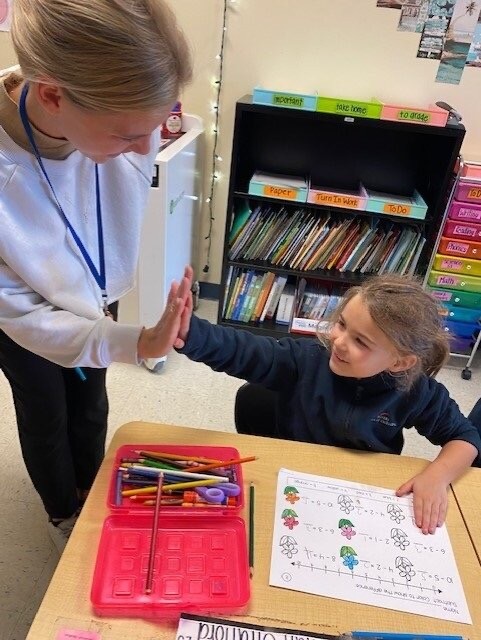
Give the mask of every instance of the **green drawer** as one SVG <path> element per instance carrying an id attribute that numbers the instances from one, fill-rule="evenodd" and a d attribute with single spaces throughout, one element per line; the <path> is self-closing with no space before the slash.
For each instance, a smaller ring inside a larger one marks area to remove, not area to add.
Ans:
<path id="1" fill-rule="evenodd" d="M 431 287 L 440 288 L 459 289 L 462 290 L 477 293 L 481 293 L 481 278 L 460 274 L 436 271 L 432 270 L 429 276 L 428 283 Z"/>
<path id="2" fill-rule="evenodd" d="M 466 291 L 462 291 L 449 289 L 427 288 L 436 299 L 453 307 L 461 306 L 462 307 L 467 307 L 473 309 L 481 309 L 481 293 L 474 293 Z"/>

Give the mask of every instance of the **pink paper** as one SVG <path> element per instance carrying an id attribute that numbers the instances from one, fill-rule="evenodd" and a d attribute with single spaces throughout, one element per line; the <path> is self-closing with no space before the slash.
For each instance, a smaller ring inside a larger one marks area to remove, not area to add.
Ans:
<path id="1" fill-rule="evenodd" d="M 56 640 L 101 640 L 101 635 L 95 632 L 78 630 L 67 629 L 63 629 L 58 632 Z"/>

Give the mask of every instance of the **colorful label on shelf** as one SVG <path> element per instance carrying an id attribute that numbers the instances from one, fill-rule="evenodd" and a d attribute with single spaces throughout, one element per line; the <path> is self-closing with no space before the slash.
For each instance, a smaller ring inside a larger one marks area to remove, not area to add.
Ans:
<path id="1" fill-rule="evenodd" d="M 450 241 L 447 245 L 447 251 L 453 251 L 464 254 L 468 254 L 467 253 L 469 249 L 469 244 L 465 244 L 458 242 Z"/>
<path id="2" fill-rule="evenodd" d="M 436 283 L 442 285 L 455 286 L 459 281 L 459 279 L 453 276 L 452 276 L 442 275 L 444 276 L 440 276 L 436 279 Z"/>
<path id="3" fill-rule="evenodd" d="M 293 95 L 280 93 L 275 93 L 272 97 L 272 104 L 276 106 L 285 106 L 301 108 L 304 107 L 304 97 L 300 96 Z"/>
<path id="4" fill-rule="evenodd" d="M 265 185 L 263 188 L 263 195 L 269 197 L 273 197 L 283 199 L 290 199 L 295 200 L 298 196 L 298 190 L 293 188 L 277 186 L 273 185 Z"/>
<path id="5" fill-rule="evenodd" d="M 475 209 L 463 207 L 459 208 L 456 215 L 458 218 L 469 219 L 474 221 L 480 219 L 480 213 L 479 209 Z M 476 206 L 478 205 L 474 205 L 472 206 Z"/>
<path id="6" fill-rule="evenodd" d="M 451 300 L 452 296 L 452 292 L 442 291 L 434 291 L 430 293 L 433 297 L 440 301 L 446 302 Z"/>
<path id="7" fill-rule="evenodd" d="M 473 199 L 481 200 L 481 188 L 470 188 L 468 192 L 467 197 Z"/>
<path id="8" fill-rule="evenodd" d="M 316 192 L 315 195 L 314 200 L 316 204 L 325 205 L 331 205 L 346 208 L 358 209 L 361 205 L 364 200 L 358 197 L 331 193 L 322 191 L 320 192 Z"/>
<path id="9" fill-rule="evenodd" d="M 454 233 L 456 233 L 460 235 L 471 236 L 475 236 L 476 234 L 476 229 L 472 227 L 468 227 L 460 225 L 456 225 L 454 229 Z"/>
<path id="10" fill-rule="evenodd" d="M 409 109 L 400 109 L 397 114 L 397 118 L 401 121 L 429 123 L 431 119 L 431 114 L 428 112 Z"/>
<path id="11" fill-rule="evenodd" d="M 402 215 L 409 216 L 411 213 L 412 206 L 403 204 L 392 202 L 394 203 L 385 203 L 383 207 L 383 213 L 395 215 Z"/>
<path id="12" fill-rule="evenodd" d="M 463 262 L 459 260 L 451 259 L 445 259 L 441 261 L 441 268 L 456 270 L 460 270 L 463 266 Z"/>

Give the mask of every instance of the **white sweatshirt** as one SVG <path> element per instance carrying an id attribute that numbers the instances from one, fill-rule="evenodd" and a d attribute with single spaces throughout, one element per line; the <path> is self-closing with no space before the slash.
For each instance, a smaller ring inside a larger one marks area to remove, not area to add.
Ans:
<path id="1" fill-rule="evenodd" d="M 104 316 L 100 289 L 58 211 L 49 188 L 33 155 L 16 144 L 0 126 L 0 328 L 17 343 L 26 349 L 65 367 L 105 367 L 114 362 L 137 363 L 137 342 L 142 327 L 121 325 Z M 99 166 L 108 302 L 116 301 L 133 287 L 137 264 L 142 220 L 151 181 L 153 164 L 159 145 L 159 133 L 153 132 L 150 155 L 124 154 Z M 82 241 L 97 268 L 99 263 L 94 168 L 94 163 L 75 150 L 64 160 L 43 159 L 44 165 L 65 213 Z"/>

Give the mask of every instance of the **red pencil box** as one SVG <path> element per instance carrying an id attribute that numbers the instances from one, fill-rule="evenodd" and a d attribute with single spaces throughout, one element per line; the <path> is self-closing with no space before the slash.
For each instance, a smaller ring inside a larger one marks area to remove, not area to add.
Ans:
<path id="1" fill-rule="evenodd" d="M 113 617 L 178 618 L 181 612 L 240 615 L 245 612 L 250 596 L 250 584 L 245 524 L 239 513 L 245 505 L 241 464 L 233 467 L 234 480 L 242 488 L 234 506 L 212 509 L 202 507 L 160 506 L 152 593 L 147 595 L 145 591 L 154 508 L 135 503 L 125 498 L 116 506 L 117 469 L 122 458 L 132 458 L 137 450 L 171 453 L 222 460 L 232 460 L 240 457 L 237 449 L 228 447 L 169 445 L 125 445 L 117 450 L 107 500 L 111 514 L 104 522 L 100 540 L 91 591 L 91 602 L 96 615 Z"/>

